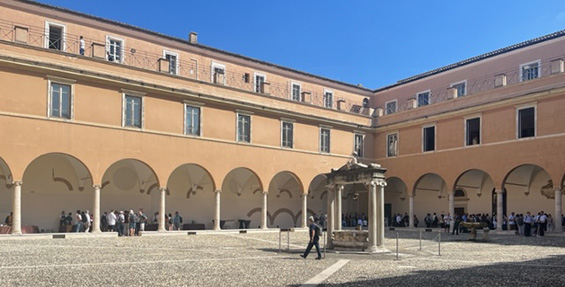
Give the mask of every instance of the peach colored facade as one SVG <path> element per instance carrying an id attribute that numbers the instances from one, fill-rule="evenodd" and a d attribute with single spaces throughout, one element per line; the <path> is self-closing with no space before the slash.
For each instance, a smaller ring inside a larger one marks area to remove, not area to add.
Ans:
<path id="1" fill-rule="evenodd" d="M 565 74 L 563 68 L 565 37 L 557 36 L 409 80 L 374 91 L 200 45 L 195 39 L 186 41 L 134 27 L 41 4 L 13 0 L 0 2 L 0 124 L 4 136 L 0 140 L 0 215 L 2 219 L 14 210 L 13 234 L 21 233 L 21 226 L 34 225 L 45 231 L 57 231 L 59 212 L 89 209 L 96 215 L 107 211 L 143 208 L 150 216 L 159 211 L 159 229 L 165 231 L 164 214 L 179 211 L 186 223 L 203 224 L 207 229 L 238 228 L 239 220 L 249 220 L 252 228 L 306 226 L 305 213 L 326 213 L 326 183 L 323 174 L 346 163 L 354 150 L 360 151 L 359 161 L 376 162 L 388 169 L 385 201 L 391 213 L 409 213 L 422 219 L 426 212 L 451 212 L 492 213 L 493 204 L 507 213 L 544 210 L 549 213 L 561 213 L 561 197 L 565 171 L 565 159 L 560 149 L 565 145 L 565 116 L 561 111 L 565 105 Z M 352 187 L 345 187 L 341 212 L 366 212 L 366 192 L 356 200 L 347 194 L 359 191 Z M 481 139 L 468 146 L 466 121 L 479 117 Z M 434 150 L 422 152 L 423 127 L 434 126 Z M 520 115 L 526 122 L 533 106 L 534 134 L 520 138 Z M 457 94 L 450 85 L 465 82 L 465 95 Z M 418 106 L 418 93 L 429 91 L 427 104 Z M 393 155 L 388 137 L 397 134 Z M 387 104 L 395 101 L 396 108 L 387 112 Z M 81 52 L 80 36 L 84 37 L 84 56 Z M 101 230 L 96 219 L 93 230 Z"/>

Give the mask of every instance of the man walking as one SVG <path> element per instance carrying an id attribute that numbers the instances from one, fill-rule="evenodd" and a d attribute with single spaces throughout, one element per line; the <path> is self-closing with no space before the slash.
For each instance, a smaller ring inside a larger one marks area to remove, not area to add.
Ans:
<path id="1" fill-rule="evenodd" d="M 313 216 L 308 217 L 309 227 L 309 232 L 310 240 L 304 254 L 300 256 L 306 259 L 306 258 L 314 245 L 315 246 L 318 256 L 315 260 L 319 260 L 322 258 L 321 255 L 319 244 L 320 231 L 320 227 L 316 224 L 315 225 Z"/>

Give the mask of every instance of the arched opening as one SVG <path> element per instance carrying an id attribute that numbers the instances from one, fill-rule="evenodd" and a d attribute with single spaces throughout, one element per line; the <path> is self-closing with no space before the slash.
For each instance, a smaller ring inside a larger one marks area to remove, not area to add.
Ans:
<path id="1" fill-rule="evenodd" d="M 401 221 L 400 223 L 396 221 L 396 215 L 400 213 L 402 218 L 407 215 L 409 209 L 407 197 L 407 187 L 403 180 L 397 177 L 391 177 L 386 180 L 388 185 L 384 188 L 385 206 L 385 224 L 388 224 L 388 226 L 406 226 L 406 223 Z"/>
<path id="2" fill-rule="evenodd" d="M 185 164 L 176 168 L 171 174 L 168 181 L 167 186 L 169 193 L 166 200 L 166 209 L 167 213 L 175 214 L 178 211 L 183 219 L 183 229 L 202 229 L 202 227 L 209 229 L 213 229 L 214 207 L 214 202 L 216 186 L 213 179 L 208 171 L 202 167 L 196 164 Z"/>
<path id="3" fill-rule="evenodd" d="M 429 213 L 432 218 L 435 214 L 439 221 L 441 214 L 445 214 L 449 207 L 448 204 L 448 200 L 447 187 L 445 181 L 438 175 L 431 172 L 420 177 L 416 182 L 414 189 L 414 214 L 420 223 L 420 226 L 427 226 L 425 218 Z"/>
<path id="4" fill-rule="evenodd" d="M 240 167 L 229 172 L 226 176 L 222 184 L 221 203 L 221 219 L 225 224 L 220 227 L 224 229 L 235 228 L 239 228 L 239 220 L 250 220 L 249 227 L 259 227 L 261 223 L 262 197 L 263 186 L 258 177 L 254 172 L 247 168 Z"/>
<path id="5" fill-rule="evenodd" d="M 73 214 L 77 210 L 91 210 L 93 206 L 93 185 L 91 173 L 83 163 L 71 155 L 60 153 L 49 153 L 41 156 L 33 160 L 26 168 L 22 180 L 21 210 L 22 214 L 22 228 L 27 225 L 37 226 L 41 230 L 48 232 L 71 231 L 65 227 L 60 227 L 60 216 L 62 211 Z"/>
<path id="6" fill-rule="evenodd" d="M 454 185 L 455 195 L 454 200 L 455 214 L 460 215 L 465 213 L 478 214 L 492 214 L 490 198 L 490 193 L 494 187 L 494 183 L 490 175 L 483 171 L 478 169 L 472 169 L 464 172 L 458 177 Z"/>
<path id="7" fill-rule="evenodd" d="M 132 210 L 136 212 L 141 209 L 143 209 L 150 222 L 154 221 L 154 213 L 159 211 L 160 205 L 160 194 L 159 190 L 160 184 L 154 171 L 144 162 L 134 159 L 124 159 L 116 162 L 109 167 L 105 172 L 102 179 L 101 202 L 100 208 L 102 213 L 110 212 L 113 210 L 120 211 L 127 211 Z M 148 226 L 146 230 L 151 231 L 155 229 Z"/>
<path id="8" fill-rule="evenodd" d="M 513 169 L 506 175 L 502 186 L 506 193 L 508 207 L 507 214 L 511 212 L 520 213 L 525 213 L 528 211 L 536 213 L 542 210 L 546 212 L 554 209 L 554 198 L 555 194 L 553 190 L 553 183 L 548 172 L 541 167 L 533 164 L 524 164 Z"/>
<path id="9" fill-rule="evenodd" d="M 327 181 L 327 177 L 323 174 L 319 174 L 311 181 L 309 186 L 308 193 L 308 199 L 307 203 L 309 215 L 320 218 L 323 214 L 324 218 L 327 213 L 327 187 L 326 189 Z M 323 224 L 325 222 L 320 222 Z"/>
<path id="10" fill-rule="evenodd" d="M 300 226 L 302 204 L 302 198 L 303 190 L 301 182 L 294 173 L 287 171 L 283 171 L 275 175 L 269 184 L 268 205 L 268 209 L 271 216 L 269 222 L 271 226 L 283 228 L 295 227 Z M 281 212 L 286 210 L 288 212 Z"/>
<path id="11" fill-rule="evenodd" d="M 12 213 L 13 192 L 11 192 L 11 189 L 13 181 L 12 174 L 6 162 L 0 157 L 0 220 L 2 220 L 0 223 L 5 224 L 5 219 Z"/>

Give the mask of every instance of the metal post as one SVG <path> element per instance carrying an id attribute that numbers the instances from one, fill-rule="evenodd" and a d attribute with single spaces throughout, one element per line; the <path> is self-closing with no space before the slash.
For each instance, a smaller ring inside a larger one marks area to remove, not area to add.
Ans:
<path id="1" fill-rule="evenodd" d="M 281 233 L 283 232 L 279 231 L 279 253 L 281 253 Z"/>
<path id="2" fill-rule="evenodd" d="M 441 256 L 441 231 L 439 231 L 438 234 L 438 256 Z"/>
<path id="3" fill-rule="evenodd" d="M 290 230 L 287 230 L 287 250 L 290 251 Z"/>
<path id="4" fill-rule="evenodd" d="M 396 232 L 396 260 L 399 260 L 399 234 L 400 233 Z"/>
<path id="5" fill-rule="evenodd" d="M 422 249 L 422 229 L 420 229 L 419 242 L 419 251 L 423 250 Z"/>
<path id="6" fill-rule="evenodd" d="M 323 253 L 324 253 L 323 257 L 325 260 L 326 256 L 326 232 L 323 232 L 323 236 L 324 238 L 323 240 L 324 244 Z"/>

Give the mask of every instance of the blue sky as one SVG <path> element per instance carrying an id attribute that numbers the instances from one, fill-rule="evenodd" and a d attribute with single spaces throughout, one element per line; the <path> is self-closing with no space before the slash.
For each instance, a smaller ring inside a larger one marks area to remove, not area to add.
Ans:
<path id="1" fill-rule="evenodd" d="M 173 1 L 115 0 L 78 1 L 74 0 L 40 0 L 40 2 L 126 23 L 180 38 L 186 38 L 190 31 L 198 32 L 199 42 L 206 45 L 352 84 L 361 84 L 372 89 L 379 88 L 405 78 L 487 52 L 560 30 L 565 29 L 565 1 L 427 1 L 311 0 L 257 1 L 211 0 L 201 1 L 177 0 Z"/>

